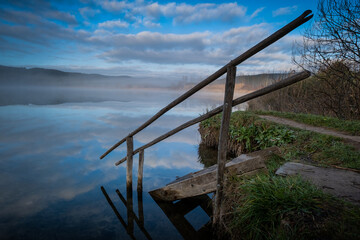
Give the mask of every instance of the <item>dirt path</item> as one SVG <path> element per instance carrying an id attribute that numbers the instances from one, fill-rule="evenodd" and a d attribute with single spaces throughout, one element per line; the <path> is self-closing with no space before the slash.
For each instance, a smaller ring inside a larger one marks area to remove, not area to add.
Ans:
<path id="1" fill-rule="evenodd" d="M 354 136 L 348 135 L 345 133 L 340 132 L 333 130 L 327 129 L 327 128 L 311 126 L 306 124 L 296 122 L 292 120 L 282 118 L 273 116 L 263 115 L 259 115 L 259 117 L 273 122 L 305 130 L 311 131 L 332 136 L 337 137 L 343 138 L 345 142 L 350 144 L 355 147 L 359 152 L 360 150 L 360 136 Z"/>

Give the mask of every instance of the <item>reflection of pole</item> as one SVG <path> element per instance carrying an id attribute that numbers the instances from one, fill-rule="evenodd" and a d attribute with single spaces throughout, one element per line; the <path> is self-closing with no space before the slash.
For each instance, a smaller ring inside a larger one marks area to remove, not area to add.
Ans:
<path id="1" fill-rule="evenodd" d="M 128 226 L 128 232 L 129 232 L 133 233 L 134 229 L 134 225 L 133 206 L 133 196 L 132 187 L 131 189 L 128 185 L 127 188 L 127 199 L 125 203 L 123 204 L 125 204 L 127 208 Z"/>
<path id="2" fill-rule="evenodd" d="M 143 227 L 144 225 L 144 219 L 143 202 L 143 196 L 142 189 L 139 189 L 139 187 L 137 192 L 138 204 L 138 210 L 139 218 L 139 222 Z"/>
<path id="3" fill-rule="evenodd" d="M 218 156 L 217 165 L 218 163 L 217 172 L 217 186 L 216 190 L 214 211 L 213 220 L 213 224 L 217 224 L 221 219 L 221 202 L 223 195 L 223 189 L 224 173 L 227 150 L 228 133 L 232 108 L 232 103 L 235 83 L 236 71 L 236 66 L 228 66 L 227 72 L 224 101 L 223 109 L 223 113 L 220 132 L 218 151 Z"/>
<path id="4" fill-rule="evenodd" d="M 138 176 L 138 183 L 137 188 L 138 192 L 141 191 L 142 193 L 142 188 L 143 174 L 144 158 L 144 151 L 143 149 L 139 151 L 139 159 Z"/>
<path id="5" fill-rule="evenodd" d="M 122 225 L 123 225 L 126 230 L 127 226 L 125 222 L 118 211 L 108 195 L 106 191 L 103 186 L 101 186 L 101 190 L 107 200 L 109 204 L 113 210 L 115 214 L 119 220 Z M 129 236 L 133 239 L 135 239 L 134 235 L 131 233 L 129 233 Z"/>
<path id="6" fill-rule="evenodd" d="M 150 235 L 146 230 L 144 227 L 144 220 L 143 211 L 142 211 L 142 215 L 139 216 L 139 219 L 133 211 L 132 208 L 130 212 L 129 213 L 129 208 L 127 213 L 131 215 L 130 218 L 136 222 L 142 232 L 143 232 L 147 239 L 152 239 Z M 129 207 L 128 206 L 127 202 L 124 197 L 118 189 L 116 189 L 116 193 L 117 193 L 120 199 L 127 208 Z M 141 196 L 141 205 L 139 201 L 139 215 L 140 213 L 140 205 L 142 210 L 143 208 L 142 201 L 142 193 Z M 129 215 L 128 214 L 128 219 L 129 219 Z M 139 200 L 139 197 L 138 198 Z"/>

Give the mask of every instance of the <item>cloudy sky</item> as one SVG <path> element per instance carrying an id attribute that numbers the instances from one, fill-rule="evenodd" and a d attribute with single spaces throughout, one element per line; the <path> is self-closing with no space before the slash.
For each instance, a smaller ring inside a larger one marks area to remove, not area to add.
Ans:
<path id="1" fill-rule="evenodd" d="M 316 10 L 316 0 L 295 1 L 294 0 L 220 1 L 155 1 L 81 0 L 54 0 L 50 1 L 36 0 L 0 0 L 0 65 L 53 68 L 62 70 L 113 75 L 154 76 L 207 76 L 255 44 L 298 16 L 306 9 Z M 238 67 L 238 72 L 244 74 L 267 72 L 285 71 L 295 67 L 291 63 L 291 57 L 294 41 L 301 41 L 301 31 L 305 27 L 301 27 L 277 43 L 248 60 Z"/>

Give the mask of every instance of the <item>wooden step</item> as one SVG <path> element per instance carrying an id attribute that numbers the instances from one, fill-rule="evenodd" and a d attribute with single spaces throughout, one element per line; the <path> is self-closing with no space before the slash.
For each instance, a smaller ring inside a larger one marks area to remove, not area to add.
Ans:
<path id="1" fill-rule="evenodd" d="M 164 187 L 150 191 L 153 198 L 157 198 L 166 201 L 173 201 L 184 198 L 202 195 L 216 191 L 216 180 L 217 164 L 210 167 L 193 173 L 192 172 L 175 180 Z M 225 167 L 225 176 L 234 175 L 248 175 L 255 174 L 261 171 L 266 171 L 265 161 L 270 155 L 280 153 L 279 149 L 276 147 L 273 147 L 248 154 L 243 154 L 227 163 Z"/>

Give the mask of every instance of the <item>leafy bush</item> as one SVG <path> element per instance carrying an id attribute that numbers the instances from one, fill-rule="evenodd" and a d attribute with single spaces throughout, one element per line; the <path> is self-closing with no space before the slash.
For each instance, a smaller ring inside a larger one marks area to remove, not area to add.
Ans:
<path id="1" fill-rule="evenodd" d="M 244 152 L 251 152 L 256 150 L 263 149 L 274 146 L 280 146 L 284 144 L 291 143 L 295 138 L 294 131 L 287 129 L 289 128 L 272 125 L 267 124 L 263 122 L 257 124 L 253 123 L 248 126 L 244 126 L 237 128 L 230 126 L 230 136 L 238 142 L 243 146 Z"/>

